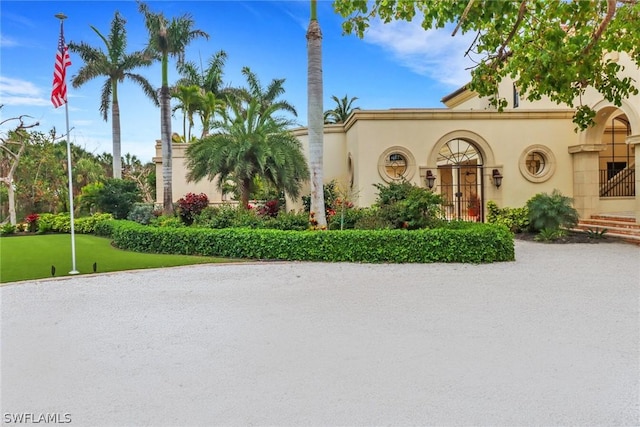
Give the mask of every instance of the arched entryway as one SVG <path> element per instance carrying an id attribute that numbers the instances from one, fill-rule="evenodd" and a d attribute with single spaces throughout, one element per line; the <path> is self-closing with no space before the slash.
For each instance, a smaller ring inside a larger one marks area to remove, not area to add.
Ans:
<path id="1" fill-rule="evenodd" d="M 634 151 L 635 147 L 626 143 L 626 139 L 631 135 L 631 126 L 627 117 L 623 112 L 616 115 L 612 115 L 604 129 L 601 143 L 603 148 L 599 153 L 599 195 L 601 198 L 622 197 L 632 197 L 636 195 L 635 180 L 635 156 Z"/>
<path id="2" fill-rule="evenodd" d="M 609 215 L 618 214 L 640 218 L 640 198 L 637 194 L 640 177 L 635 172 L 636 166 L 640 160 L 640 151 L 637 147 L 640 143 L 640 116 L 633 104 L 623 101 L 620 106 L 616 106 L 607 101 L 603 101 L 591 107 L 596 111 L 595 124 L 579 135 L 579 145 L 569 147 L 569 152 L 572 156 L 574 179 L 573 203 L 582 218 L 605 214 Z"/>
<path id="3" fill-rule="evenodd" d="M 469 221 L 483 221 L 484 192 L 483 179 L 483 159 L 481 151 L 473 142 L 462 138 L 455 138 L 444 143 L 440 148 L 437 158 L 438 175 L 440 178 L 437 191 L 445 198 L 445 211 L 448 219 L 459 219 Z"/>

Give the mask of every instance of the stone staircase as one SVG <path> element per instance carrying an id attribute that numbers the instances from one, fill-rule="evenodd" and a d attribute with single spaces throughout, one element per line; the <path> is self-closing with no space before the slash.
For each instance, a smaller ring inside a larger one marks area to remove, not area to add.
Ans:
<path id="1" fill-rule="evenodd" d="M 589 231 L 587 230 L 600 231 L 607 228 L 607 230 L 603 237 L 610 237 L 635 244 L 640 245 L 640 224 L 636 222 L 635 217 L 628 215 L 603 214 L 593 215 L 588 219 L 581 219 L 575 229 L 579 231 Z"/>

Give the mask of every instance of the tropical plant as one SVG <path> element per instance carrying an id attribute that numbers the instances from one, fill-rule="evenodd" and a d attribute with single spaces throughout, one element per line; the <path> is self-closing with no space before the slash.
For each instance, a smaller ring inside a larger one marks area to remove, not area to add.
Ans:
<path id="1" fill-rule="evenodd" d="M 602 228 L 597 227 L 593 228 L 590 228 L 586 231 L 588 238 L 593 239 L 597 239 L 597 240 L 606 238 L 605 234 L 608 232 L 608 228 Z"/>
<path id="2" fill-rule="evenodd" d="M 208 206 L 209 202 L 207 195 L 203 193 L 199 194 L 191 193 L 187 193 L 184 197 L 178 200 L 178 213 L 180 218 L 185 225 L 191 225 L 195 219 L 202 211 L 202 210 Z"/>
<path id="3" fill-rule="evenodd" d="M 69 42 L 69 49 L 78 54 L 84 62 L 84 66 L 79 69 L 77 74 L 71 80 L 73 86 L 77 88 L 95 78 L 103 76 L 108 78 L 102 88 L 100 103 L 100 111 L 103 119 L 107 121 L 109 107 L 111 107 L 112 122 L 113 164 L 112 174 L 114 178 L 121 178 L 121 145 L 120 112 L 118 97 L 118 83 L 128 79 L 141 87 L 146 96 L 158 105 L 157 95 L 155 90 L 146 78 L 131 71 L 137 68 L 151 66 L 152 58 L 148 55 L 140 51 L 129 54 L 126 53 L 127 40 L 125 25 L 126 21 L 119 13 L 115 12 L 108 38 L 103 35 L 96 27 L 90 26 L 93 31 L 101 38 L 105 45 L 106 52 L 99 48 L 93 47 L 84 42 L 78 43 Z"/>
<path id="4" fill-rule="evenodd" d="M 228 180 L 236 183 L 242 207 L 247 207 L 250 195 L 254 189 L 256 175 L 296 200 L 299 195 L 301 183 L 309 174 L 300 143 L 288 129 L 292 122 L 275 115 L 280 108 L 275 103 L 264 110 L 258 100 L 254 99 L 247 103 L 237 98 L 229 98 L 229 110 L 222 111 L 222 120 L 217 123 L 218 132 L 190 144 L 186 152 L 188 173 L 186 178 L 190 181 L 199 181 L 206 177 L 212 181 L 217 177 L 218 188 L 222 189 Z"/>
<path id="5" fill-rule="evenodd" d="M 191 131 L 194 125 L 193 116 L 198 106 L 201 96 L 199 87 L 195 85 L 188 86 L 177 86 L 173 91 L 172 96 L 181 102 L 173 108 L 173 112 L 180 108 L 183 113 L 183 142 L 191 142 Z M 187 126 L 187 120 L 188 122 L 188 129 Z"/>
<path id="6" fill-rule="evenodd" d="M 200 94 L 197 103 L 196 108 L 200 116 L 202 127 L 202 131 L 201 138 L 208 136 L 212 122 L 216 114 L 223 109 L 224 109 L 225 103 L 222 99 L 218 98 L 213 92 L 207 92 L 203 94 Z"/>
<path id="7" fill-rule="evenodd" d="M 315 220 L 321 229 L 327 227 L 323 191 L 323 138 L 324 128 L 323 105 L 322 48 L 322 34 L 317 17 L 317 0 L 310 0 L 311 11 L 310 20 L 306 34 L 308 59 L 308 85 L 307 89 L 308 99 L 308 131 L 311 202 L 310 210 L 315 213 Z"/>
<path id="8" fill-rule="evenodd" d="M 432 227 L 439 224 L 441 216 L 441 206 L 443 202 L 442 196 L 422 187 L 418 187 L 406 181 L 392 182 L 388 184 L 373 184 L 380 191 L 375 205 L 379 208 L 377 215 L 392 228 L 397 228 L 414 229 Z"/>
<path id="9" fill-rule="evenodd" d="M 324 122 L 327 124 L 335 124 L 344 123 L 352 112 L 361 109 L 358 107 L 352 107 L 352 103 L 354 102 L 359 98 L 355 97 L 348 98 L 348 95 L 346 95 L 340 99 L 334 95 L 332 95 L 332 99 L 336 104 L 334 108 L 330 110 L 324 111 Z"/>
<path id="10" fill-rule="evenodd" d="M 100 211 L 106 213 L 111 213 L 117 219 L 125 219 L 136 202 L 140 202 L 140 194 L 135 182 L 118 179 L 107 179 L 103 187 L 98 190 L 96 197 L 96 204 Z"/>
<path id="11" fill-rule="evenodd" d="M 529 228 L 529 216 L 527 207 L 513 208 L 507 207 L 499 208 L 495 202 L 491 200 L 487 202 L 487 222 L 490 223 L 504 225 L 513 233 L 521 233 Z"/>
<path id="12" fill-rule="evenodd" d="M 567 235 L 566 231 L 562 229 L 557 229 L 545 228 L 540 230 L 539 230 L 538 234 L 534 237 L 534 240 L 542 242 L 550 242 L 558 240 Z"/>
<path id="13" fill-rule="evenodd" d="M 371 19 L 375 18 L 387 23 L 396 20 L 410 21 L 418 16 L 424 29 L 443 28 L 450 23 L 458 22 L 452 34 L 469 32 L 477 34 L 466 53 L 475 52 L 476 65 L 472 72 L 472 81 L 468 88 L 484 96 L 488 96 L 491 102 L 501 110 L 507 105 L 506 99 L 497 97 L 499 84 L 506 77 L 517 78 L 518 89 L 532 102 L 546 96 L 555 102 L 569 105 L 580 104 L 582 95 L 591 87 L 598 91 L 604 98 L 618 106 L 630 95 L 638 93 L 637 82 L 630 78 L 617 76 L 623 67 L 614 55 L 605 55 L 610 52 L 628 52 L 634 62 L 640 66 L 640 33 L 636 24 L 640 21 L 640 4 L 639 0 L 575 1 L 482 1 L 418 0 L 409 2 L 402 0 L 379 0 L 369 1 L 333 0 L 334 10 L 347 19 L 342 25 L 345 33 L 355 32 L 359 37 L 363 37 Z M 579 105 L 573 120 L 581 130 L 594 123 L 595 111 L 587 105 Z"/>
<path id="14" fill-rule="evenodd" d="M 155 218 L 154 211 L 154 205 L 151 203 L 134 203 L 127 217 L 128 220 L 134 221 L 140 224 L 146 225 L 150 224 L 151 220 Z"/>
<path id="15" fill-rule="evenodd" d="M 162 72 L 162 83 L 160 91 L 161 126 L 162 165 L 163 187 L 163 210 L 166 215 L 172 215 L 174 211 L 173 203 L 172 182 L 171 119 L 170 94 L 168 79 L 168 62 L 169 56 L 176 57 L 178 64 L 184 63 L 185 49 L 191 41 L 201 37 L 208 38 L 208 34 L 201 30 L 194 29 L 194 20 L 190 15 L 186 14 L 178 18 L 173 18 L 169 21 L 162 13 L 152 13 L 145 3 L 139 2 L 139 11 L 143 14 L 149 35 L 148 52 L 160 57 Z"/>
<path id="16" fill-rule="evenodd" d="M 529 212 L 530 227 L 535 231 L 539 231 L 546 230 L 550 233 L 555 230 L 559 230 L 561 227 L 569 229 L 575 227 L 578 222 L 579 218 L 577 211 L 572 205 L 572 199 L 561 194 L 559 190 L 555 189 L 550 195 L 546 193 L 541 193 L 537 194 L 527 201 L 526 205 Z"/>
<path id="17" fill-rule="evenodd" d="M 181 77 L 176 84 L 178 86 L 188 86 L 195 85 L 199 87 L 202 93 L 212 92 L 217 98 L 229 93 L 229 88 L 223 88 L 223 70 L 227 57 L 226 51 L 220 50 L 212 55 L 209 60 L 207 69 L 202 69 L 202 66 L 198 67 L 193 61 L 189 61 L 179 64 L 177 69 Z"/>
<path id="18" fill-rule="evenodd" d="M 227 58 L 226 51 L 220 50 L 212 55 L 209 60 L 207 68 L 198 67 L 194 62 L 190 61 L 178 65 L 178 71 L 181 76 L 176 85 L 178 86 L 197 86 L 199 90 L 197 102 L 193 107 L 200 117 L 202 125 L 201 139 L 209 134 L 211 123 L 214 117 L 219 110 L 224 107 L 224 100 L 226 96 L 235 94 L 238 90 L 228 87 L 223 87 L 224 66 Z"/>
<path id="19" fill-rule="evenodd" d="M 294 116 L 298 116 L 296 110 L 290 103 L 284 100 L 278 98 L 285 93 L 284 85 L 285 79 L 273 79 L 266 88 L 262 86 L 260 81 L 255 73 L 251 71 L 249 67 L 243 67 L 242 72 L 247 81 L 248 87 L 244 88 L 236 89 L 232 95 L 238 97 L 246 102 L 257 101 L 261 113 L 272 107 L 279 111 L 288 112 Z"/>
<path id="20" fill-rule="evenodd" d="M 81 213 L 93 213 L 97 208 L 97 199 L 104 185 L 102 182 L 97 182 L 85 186 L 81 189 L 81 193 L 79 198 L 78 207 Z"/>

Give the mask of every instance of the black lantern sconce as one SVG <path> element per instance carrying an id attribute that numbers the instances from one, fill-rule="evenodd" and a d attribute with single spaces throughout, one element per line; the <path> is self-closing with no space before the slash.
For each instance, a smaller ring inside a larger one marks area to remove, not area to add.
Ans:
<path id="1" fill-rule="evenodd" d="M 434 186 L 436 178 L 433 174 L 431 170 L 427 170 L 426 175 L 426 179 L 425 177 L 428 189 L 432 189 Z"/>
<path id="2" fill-rule="evenodd" d="M 500 173 L 498 169 L 493 169 L 492 174 L 492 175 L 496 188 L 500 188 L 500 187 L 502 183 L 503 176 Z"/>

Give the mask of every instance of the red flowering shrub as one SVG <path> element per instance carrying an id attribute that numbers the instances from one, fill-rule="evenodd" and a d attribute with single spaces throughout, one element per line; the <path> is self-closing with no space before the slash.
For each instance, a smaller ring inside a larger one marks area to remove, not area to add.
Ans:
<path id="1" fill-rule="evenodd" d="M 36 213 L 32 213 L 25 218 L 25 221 L 28 225 L 28 231 L 33 232 L 37 231 L 37 224 L 39 217 L 40 216 Z"/>
<path id="2" fill-rule="evenodd" d="M 279 205 L 279 201 L 277 200 L 269 200 L 258 210 L 258 214 L 264 217 L 268 216 L 274 218 L 278 215 L 280 206 Z"/>
<path id="3" fill-rule="evenodd" d="M 187 193 L 185 197 L 178 200 L 178 213 L 182 222 L 187 225 L 191 225 L 195 219 L 202 211 L 202 210 L 208 206 L 209 202 L 207 195 L 203 193 L 197 195 L 193 193 Z"/>

